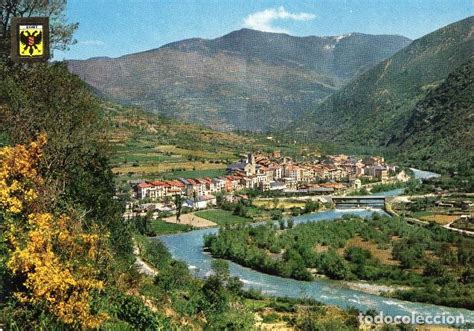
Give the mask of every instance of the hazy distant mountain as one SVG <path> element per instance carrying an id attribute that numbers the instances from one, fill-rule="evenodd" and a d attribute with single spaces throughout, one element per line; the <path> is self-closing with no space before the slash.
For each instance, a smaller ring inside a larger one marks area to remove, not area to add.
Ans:
<path id="1" fill-rule="evenodd" d="M 283 34 L 261 32 L 247 29 L 242 29 L 213 40 L 191 39 L 172 43 L 153 50 L 124 56 L 116 59 L 98 58 L 80 61 L 69 61 L 69 68 L 105 96 L 126 104 L 142 105 L 146 109 L 191 122 L 195 122 L 219 129 L 267 130 L 285 127 L 304 111 L 309 109 L 353 78 L 409 44 L 411 40 L 400 36 L 382 35 L 378 36 L 355 33 L 342 36 L 326 37 L 295 37 Z"/>
<path id="2" fill-rule="evenodd" d="M 419 107 L 425 108 L 425 103 L 417 104 L 428 97 L 435 101 L 437 89 L 449 75 L 471 58 L 474 53 L 474 16 L 447 26 L 414 41 L 408 46 L 360 76 L 305 114 L 293 125 L 293 129 L 301 135 L 333 142 L 352 143 L 357 145 L 376 146 L 392 145 L 401 138 L 407 145 L 409 141 L 414 142 L 418 138 L 408 139 L 407 135 L 413 134 L 420 137 L 423 126 L 415 113 L 419 111 Z M 466 118 L 466 110 L 459 114 L 455 112 L 442 115 L 451 129 L 442 132 L 454 135 L 462 118 Z M 472 113 L 473 95 L 466 96 L 471 100 L 471 121 L 464 125 L 472 128 Z M 435 111 L 439 113 L 451 111 L 443 106 Z M 458 93 L 465 94 L 465 89 L 459 89 Z M 449 100 L 445 100 L 445 106 L 449 105 Z M 422 134 L 429 134 L 429 130 Z M 472 135 L 468 139 L 474 139 Z"/>

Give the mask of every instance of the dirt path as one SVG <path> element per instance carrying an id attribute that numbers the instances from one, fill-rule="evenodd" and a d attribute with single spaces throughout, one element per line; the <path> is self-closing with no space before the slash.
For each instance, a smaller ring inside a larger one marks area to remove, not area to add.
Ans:
<path id="1" fill-rule="evenodd" d="M 180 218 L 180 222 L 179 223 L 182 224 L 190 225 L 194 227 L 201 228 L 217 226 L 217 224 L 213 222 L 198 216 L 194 215 L 194 213 L 190 213 L 188 214 L 182 214 Z M 177 223 L 176 216 L 172 216 L 162 219 L 166 222 L 171 223 Z"/>
<path id="2" fill-rule="evenodd" d="M 459 229 L 457 228 L 451 227 L 452 223 L 454 223 L 454 221 L 451 222 L 447 224 L 443 225 L 443 227 L 449 230 L 458 232 L 464 234 L 468 235 L 469 236 L 474 237 L 474 232 L 472 231 Z"/>
<path id="3" fill-rule="evenodd" d="M 137 245 L 135 243 L 134 246 L 134 254 L 136 259 L 135 261 L 135 265 L 136 265 L 139 272 L 146 275 L 151 276 L 155 276 L 158 272 L 151 266 L 141 259 L 140 255 L 140 251 Z"/>

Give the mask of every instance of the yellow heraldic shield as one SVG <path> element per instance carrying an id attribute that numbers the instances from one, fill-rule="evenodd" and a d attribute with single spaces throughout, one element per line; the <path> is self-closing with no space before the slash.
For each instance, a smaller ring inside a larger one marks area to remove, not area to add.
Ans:
<path id="1" fill-rule="evenodd" d="M 24 57 L 40 57 L 44 55 L 44 26 L 39 24 L 34 25 L 28 25 L 19 25 L 18 34 L 18 52 L 19 56 Z"/>

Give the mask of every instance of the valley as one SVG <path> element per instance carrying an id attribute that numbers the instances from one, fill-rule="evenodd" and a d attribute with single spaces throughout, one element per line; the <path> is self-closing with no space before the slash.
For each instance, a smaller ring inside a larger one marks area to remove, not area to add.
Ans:
<path id="1" fill-rule="evenodd" d="M 367 126 L 363 123 L 372 115 L 360 115 L 354 127 L 331 127 L 331 118 L 319 113 L 317 122 L 310 119 L 310 112 L 303 113 L 300 120 L 315 131 L 305 132 L 303 128 L 291 122 L 289 133 L 274 131 L 263 134 L 253 127 L 250 131 L 228 131 L 228 127 L 203 124 L 211 129 L 183 121 L 151 115 L 129 107 L 113 110 L 112 122 L 121 123 L 114 142 L 118 151 L 114 164 L 122 192 L 135 198 L 124 215 L 127 219 L 144 220 L 147 224 L 141 233 L 159 238 L 177 259 L 182 259 L 201 278 L 214 258 L 230 260 L 230 272 L 243 280 L 245 288 L 273 292 L 275 282 L 271 275 L 264 283 L 245 280 L 249 277 L 261 279 L 263 273 L 318 284 L 317 294 L 310 297 L 348 309 L 338 298 L 327 299 L 324 288 L 330 281 L 347 297 L 354 293 L 352 305 L 363 310 L 379 308 L 383 304 L 360 304 L 360 293 L 372 294 L 414 305 L 428 314 L 434 312 L 422 304 L 428 303 L 460 310 L 467 317 L 472 304 L 469 262 L 472 258 L 472 232 L 468 232 L 472 221 L 472 199 L 467 195 L 472 189 L 472 175 L 468 166 L 472 149 L 467 141 L 454 136 L 471 136 L 472 126 L 465 121 L 467 126 L 459 131 L 454 121 L 469 116 L 471 59 L 456 67 L 465 56 L 462 50 L 453 61 L 455 70 L 435 73 L 446 78 L 421 89 L 427 96 L 405 100 L 415 110 L 409 119 L 397 119 L 397 130 L 386 127 L 377 133 L 377 119 Z M 330 187 L 333 195 L 405 195 L 399 198 L 389 198 L 388 215 L 373 206 L 366 209 L 340 210 L 323 191 Z M 370 151 L 379 151 L 398 166 L 386 166 L 384 175 L 362 169 L 359 173 L 356 165 L 364 159 L 379 160 Z M 379 64 L 341 88 L 315 106 L 318 112 L 347 91 L 360 80 L 378 70 Z M 442 175 L 419 182 L 410 178 L 408 165 L 443 171 Z M 378 82 L 393 70 L 393 62 L 404 63 L 403 54 L 418 54 L 416 43 L 427 44 L 423 40 L 414 42 L 416 51 L 403 50 L 386 61 Z M 275 179 L 273 171 L 268 183 L 257 181 L 259 174 L 266 178 L 265 169 L 278 166 L 277 157 L 284 159 L 280 179 Z M 439 135 L 442 129 L 451 141 L 440 144 L 445 138 L 436 138 L 437 145 L 426 145 L 426 152 L 416 150 L 434 134 Z M 447 28 L 445 34 L 467 33 L 470 19 Z M 311 177 L 310 172 L 315 163 L 323 168 L 334 163 L 335 168 Z M 251 165 L 249 152 L 254 153 L 259 169 L 252 175 L 246 164 Z M 341 116 L 349 116 L 360 107 L 353 103 L 358 97 L 350 96 L 349 112 Z M 287 318 L 275 311 L 272 320 L 283 325 L 288 325 Z M 451 115 L 432 114 L 439 109 L 446 109 L 445 100 L 450 100 Z M 465 51 L 470 48 L 470 39 L 461 39 L 457 47 Z M 181 251 L 181 237 L 196 243 Z M 454 202 L 459 208 L 443 209 L 443 201 Z M 315 216 L 317 223 L 301 225 L 299 219 L 312 220 Z M 278 295 L 295 295 L 278 286 Z M 292 187 L 283 177 L 294 177 L 296 185 Z M 383 138 L 386 144 L 377 142 L 385 131 L 392 134 Z M 240 270 L 241 266 L 253 269 L 248 276 Z M 203 258 L 201 251 L 212 253 L 213 259 Z M 335 151 L 349 151 L 348 155 L 330 155 Z M 461 148 L 446 148 L 451 144 L 462 144 Z M 292 286 L 287 279 L 280 286 Z M 431 121 L 433 129 L 426 128 L 427 121 Z M 428 75 L 422 85 L 434 78 Z M 352 119 L 341 122 L 352 125 Z M 442 115 L 444 125 L 438 124 Z"/>
<path id="2" fill-rule="evenodd" d="M 474 17 L 466 5 L 437 2 L 436 9 L 425 9 L 429 1 L 372 4 L 298 1 L 272 8 L 261 2 L 216 2 L 156 3 L 151 10 L 147 1 L 89 2 L 0 0 L 0 330 L 343 330 L 424 330 L 472 328 L 474 324 L 474 96 L 473 83 Z M 17 22 L 33 22 L 37 16 L 50 25 L 29 25 L 29 38 L 19 33 Z M 31 52 L 48 49 L 50 59 L 36 57 Z M 18 48 L 32 51 L 17 59 Z M 80 17 L 80 24 L 67 20 Z"/>

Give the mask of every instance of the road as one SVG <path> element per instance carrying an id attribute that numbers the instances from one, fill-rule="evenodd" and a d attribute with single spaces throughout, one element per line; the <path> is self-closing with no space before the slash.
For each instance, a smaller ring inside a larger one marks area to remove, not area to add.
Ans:
<path id="1" fill-rule="evenodd" d="M 456 221 L 454 221 L 447 224 L 443 225 L 443 227 L 449 230 L 458 232 L 464 234 L 468 235 L 466 236 L 470 236 L 474 237 L 474 232 L 472 231 L 465 230 L 459 229 L 452 227 L 451 228 L 451 224 L 455 222 Z"/>
<path id="2" fill-rule="evenodd" d="M 398 216 L 400 216 L 392 209 L 391 204 L 395 202 L 403 202 L 410 201 L 410 198 L 418 197 L 435 196 L 433 195 L 423 195 L 421 196 L 398 196 L 394 198 L 389 202 L 387 202 L 386 207 L 387 212 L 388 212 L 393 215 Z M 454 221 L 447 224 L 441 226 L 448 230 L 457 232 L 464 235 L 471 237 L 474 237 L 474 233 L 473 231 L 463 230 L 451 227 L 451 224 L 455 222 Z M 429 225 L 429 222 L 424 221 L 414 218 L 405 217 L 406 220 L 413 223 L 424 226 Z"/>

